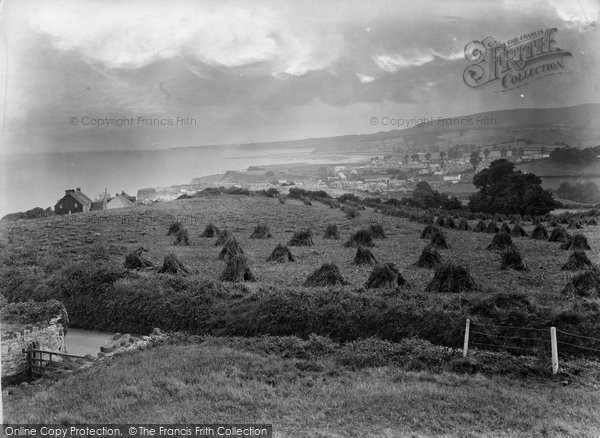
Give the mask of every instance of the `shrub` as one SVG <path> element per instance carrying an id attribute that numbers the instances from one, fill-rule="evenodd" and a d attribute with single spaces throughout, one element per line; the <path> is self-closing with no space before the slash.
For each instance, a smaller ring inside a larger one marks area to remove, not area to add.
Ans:
<path id="1" fill-rule="evenodd" d="M 437 266 L 435 269 L 433 278 L 427 286 L 425 290 L 427 292 L 442 292 L 459 293 L 465 291 L 470 291 L 474 290 L 478 287 L 466 267 L 448 262 Z"/>
<path id="2" fill-rule="evenodd" d="M 334 264 L 323 264 L 320 268 L 314 271 L 307 279 L 302 286 L 309 287 L 329 286 L 340 285 L 344 285 L 349 284 L 342 276 L 340 272 L 338 267 Z"/>
<path id="3" fill-rule="evenodd" d="M 8 322 L 13 321 L 17 321 L 23 324 L 36 324 L 41 323 L 48 324 L 53 319 L 58 317 L 63 325 L 67 327 L 69 323 L 67 312 L 65 306 L 59 301 L 55 299 L 51 299 L 47 301 L 28 301 L 5 303 L 0 310 L 0 315 L 3 321 Z"/>
<path id="4" fill-rule="evenodd" d="M 313 246 L 314 244 L 312 238 L 312 231 L 309 229 L 304 230 L 296 231 L 293 235 L 291 239 L 288 243 L 289 246 Z"/>

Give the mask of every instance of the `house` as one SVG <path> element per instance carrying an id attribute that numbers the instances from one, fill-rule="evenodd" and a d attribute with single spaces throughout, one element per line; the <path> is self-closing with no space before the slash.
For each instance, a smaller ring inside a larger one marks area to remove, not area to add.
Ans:
<path id="1" fill-rule="evenodd" d="M 81 192 L 81 189 L 79 188 L 65 190 L 65 195 L 55 204 L 54 209 L 55 213 L 60 215 L 83 212 L 89 211 L 92 203 L 91 199 Z"/>
<path id="2" fill-rule="evenodd" d="M 457 175 L 446 175 L 443 177 L 443 181 L 450 182 L 454 184 L 460 182 L 461 178 L 461 175 L 459 174 Z"/>
<path id="3" fill-rule="evenodd" d="M 107 201 L 106 206 L 107 209 L 111 209 L 122 208 L 130 207 L 134 205 L 132 201 L 129 198 L 122 194 L 117 194 L 116 196 Z"/>
<path id="4" fill-rule="evenodd" d="M 120 195 L 126 198 L 133 203 L 137 202 L 136 201 L 136 197 L 134 196 L 128 195 L 126 192 L 122 191 Z"/>

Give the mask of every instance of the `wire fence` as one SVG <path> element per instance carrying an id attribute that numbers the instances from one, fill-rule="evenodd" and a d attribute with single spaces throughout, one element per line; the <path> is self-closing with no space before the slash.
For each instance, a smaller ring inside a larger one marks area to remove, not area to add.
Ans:
<path id="1" fill-rule="evenodd" d="M 559 359 L 582 357 L 600 359 L 600 338 L 572 333 L 556 328 L 549 327 L 545 328 L 499 325 L 480 324 L 475 321 L 467 320 L 465 328 L 464 351 L 465 357 L 470 346 L 480 349 L 498 351 L 506 351 L 516 355 L 542 356 L 546 357 L 551 356 L 553 373 L 557 374 Z M 573 381 L 598 387 L 600 382 L 562 369 L 560 373 L 567 376 Z"/>

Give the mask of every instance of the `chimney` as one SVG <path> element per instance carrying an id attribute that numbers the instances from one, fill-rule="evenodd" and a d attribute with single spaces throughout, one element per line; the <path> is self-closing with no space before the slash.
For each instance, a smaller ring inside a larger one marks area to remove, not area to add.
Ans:
<path id="1" fill-rule="evenodd" d="M 81 190 L 80 187 L 77 187 L 76 190 L 78 192 L 82 191 Z"/>
<path id="2" fill-rule="evenodd" d="M 74 193 L 74 189 L 67 189 L 66 191 L 65 189 L 65 194 L 67 195 L 73 193 Z"/>

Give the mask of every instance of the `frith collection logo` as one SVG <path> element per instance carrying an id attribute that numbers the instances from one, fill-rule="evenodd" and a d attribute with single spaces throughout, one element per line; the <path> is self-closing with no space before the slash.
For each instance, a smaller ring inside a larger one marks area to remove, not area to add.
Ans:
<path id="1" fill-rule="evenodd" d="M 556 27 L 529 33 L 502 43 L 491 37 L 487 37 L 481 41 L 472 41 L 465 46 L 464 53 L 466 60 L 473 63 L 464 70 L 463 79 L 466 85 L 472 88 L 478 88 L 491 83 L 500 83 L 500 92 L 524 86 L 533 80 L 553 75 L 566 73 L 564 60 L 564 56 L 571 56 L 570 52 L 557 47 L 553 36 L 557 31 Z"/>

